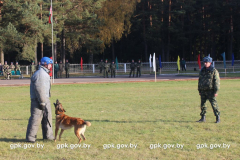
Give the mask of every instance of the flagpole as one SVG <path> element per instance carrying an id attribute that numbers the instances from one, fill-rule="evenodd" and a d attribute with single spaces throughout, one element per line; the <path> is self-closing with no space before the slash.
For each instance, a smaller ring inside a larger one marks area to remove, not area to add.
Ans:
<path id="1" fill-rule="evenodd" d="M 52 56 L 53 62 L 52 71 L 53 75 L 52 73 L 53 84 L 54 82 L 54 61 L 55 57 L 54 56 L 54 52 L 53 39 L 53 13 L 52 0 L 51 1 L 51 6 L 52 12 L 51 17 L 52 23 L 51 21 L 52 27 Z"/>
<path id="2" fill-rule="evenodd" d="M 155 83 L 156 81 L 156 61 L 154 65 L 155 65 Z"/>

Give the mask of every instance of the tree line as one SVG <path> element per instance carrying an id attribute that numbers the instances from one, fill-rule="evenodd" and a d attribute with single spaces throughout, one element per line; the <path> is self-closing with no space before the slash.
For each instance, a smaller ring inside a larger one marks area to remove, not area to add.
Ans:
<path id="1" fill-rule="evenodd" d="M 68 59 L 72 63 L 79 63 L 82 56 L 85 63 L 95 63 L 103 59 L 113 60 L 117 57 L 120 62 L 127 62 L 133 59 L 137 60 L 148 61 L 149 54 L 156 53 L 157 56 L 161 56 L 162 61 L 176 61 L 178 55 L 182 58 L 191 61 L 196 61 L 199 53 L 203 57 L 209 54 L 216 60 L 222 60 L 221 54 L 225 51 L 227 60 L 230 60 L 234 52 L 235 59 L 239 59 L 240 23 L 237 18 L 240 16 L 240 3 L 236 0 L 134 0 L 53 0 L 52 8 L 53 12 L 54 44 L 54 56 L 58 61 Z M 44 56 L 52 57 L 52 41 L 51 24 L 48 23 L 49 18 L 50 0 L 5 0 L 0 2 L 0 43 L 1 63 L 5 60 L 10 61 L 20 61 L 23 63 L 28 63 L 32 61 L 36 63 Z"/>

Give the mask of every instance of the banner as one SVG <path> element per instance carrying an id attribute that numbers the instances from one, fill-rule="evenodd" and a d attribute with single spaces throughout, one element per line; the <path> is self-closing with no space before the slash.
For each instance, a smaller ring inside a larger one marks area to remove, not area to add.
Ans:
<path id="1" fill-rule="evenodd" d="M 180 59 L 179 55 L 177 60 L 178 72 L 180 69 Z"/>
<path id="2" fill-rule="evenodd" d="M 198 56 L 198 61 L 199 69 L 201 69 L 201 64 L 200 57 L 200 53 Z"/>
<path id="3" fill-rule="evenodd" d="M 225 52 L 221 54 L 223 58 L 224 65 L 224 69 L 226 69 L 226 65 Z"/>

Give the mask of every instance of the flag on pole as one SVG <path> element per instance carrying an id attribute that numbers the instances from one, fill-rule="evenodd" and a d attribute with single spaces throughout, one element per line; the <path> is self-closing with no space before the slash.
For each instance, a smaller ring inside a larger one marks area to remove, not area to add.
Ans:
<path id="1" fill-rule="evenodd" d="M 153 70 L 155 73 L 156 69 L 156 63 L 155 52 L 153 55 Z"/>
<path id="2" fill-rule="evenodd" d="M 52 24 L 52 6 L 50 6 L 49 17 L 49 24 Z"/>
<path id="3" fill-rule="evenodd" d="M 200 57 L 200 53 L 198 56 L 198 61 L 199 69 L 201 69 L 201 64 Z"/>
<path id="4" fill-rule="evenodd" d="M 234 53 L 232 53 L 232 66 L 234 66 Z"/>
<path id="5" fill-rule="evenodd" d="M 226 69 L 226 65 L 225 52 L 221 54 L 223 58 L 224 66 L 225 70 Z"/>
<path id="6" fill-rule="evenodd" d="M 118 69 L 118 61 L 117 56 L 115 61 L 117 62 L 115 62 L 116 66 L 116 69 Z"/>
<path id="7" fill-rule="evenodd" d="M 152 67 L 151 60 L 152 58 L 151 53 L 149 59 L 150 69 Z"/>
<path id="8" fill-rule="evenodd" d="M 159 67 L 162 68 L 161 59 L 161 55 L 159 55 Z"/>
<path id="9" fill-rule="evenodd" d="M 81 66 L 81 70 L 83 70 L 83 60 L 81 56 L 81 63 L 80 61 Z"/>
<path id="10" fill-rule="evenodd" d="M 177 60 L 178 72 L 180 69 L 180 59 L 179 55 Z"/>

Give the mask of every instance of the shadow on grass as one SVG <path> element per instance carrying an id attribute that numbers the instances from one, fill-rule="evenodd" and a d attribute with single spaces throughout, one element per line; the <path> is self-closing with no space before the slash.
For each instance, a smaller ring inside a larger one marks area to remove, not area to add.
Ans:
<path id="1" fill-rule="evenodd" d="M 183 123 L 196 123 L 196 121 L 182 121 L 168 120 L 156 119 L 158 120 L 152 121 L 147 121 L 149 120 L 143 121 L 145 120 L 139 121 L 130 121 L 132 120 L 128 121 L 121 121 L 107 120 L 86 120 L 84 121 L 97 122 L 105 122 L 120 123 L 145 123 L 160 122 L 168 122 Z"/>
<path id="2" fill-rule="evenodd" d="M 6 142 L 16 142 L 14 143 L 19 142 L 26 142 L 26 139 L 21 139 L 7 138 L 0 138 L 0 142 L 3 142 L 1 141 Z"/>

